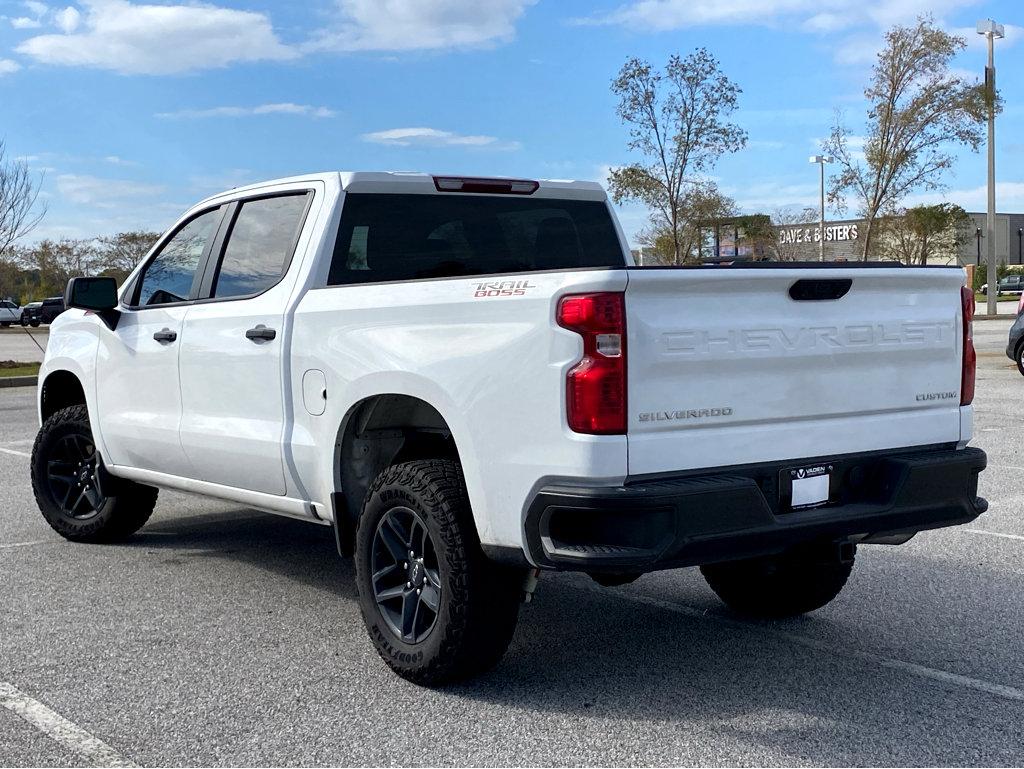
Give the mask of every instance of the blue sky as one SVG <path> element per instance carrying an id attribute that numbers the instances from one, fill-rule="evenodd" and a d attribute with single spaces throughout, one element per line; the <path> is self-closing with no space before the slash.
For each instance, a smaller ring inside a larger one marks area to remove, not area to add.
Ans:
<path id="1" fill-rule="evenodd" d="M 997 43 L 999 86 L 1007 105 L 997 127 L 998 209 L 1024 211 L 1024 33 L 1024 3 L 957 0 L 351 0 L 173 2 L 102 0 L 52 3 L 0 0 L 0 132 L 12 156 L 23 157 L 44 176 L 43 193 L 50 210 L 33 237 L 82 237 L 140 228 L 162 230 L 199 197 L 239 184 L 312 170 L 411 170 L 604 180 L 608 167 L 630 161 L 609 83 L 627 56 L 639 56 L 659 65 L 671 54 L 706 45 L 743 90 L 736 119 L 749 131 L 749 147 L 721 162 L 712 174 L 746 213 L 816 204 L 818 170 L 807 163 L 839 108 L 856 134 L 865 119 L 862 90 L 885 29 L 928 10 L 947 29 L 962 31 L 970 44 L 955 66 L 980 76 L 985 62 L 984 40 L 974 32 L 975 21 L 989 16 L 1006 25 L 1007 38 Z M 984 209 L 985 156 L 964 151 L 947 179 L 948 192 L 916 196 L 911 202 L 948 199 L 972 210 Z M 631 237 L 644 223 L 645 211 L 628 205 L 619 213 Z"/>

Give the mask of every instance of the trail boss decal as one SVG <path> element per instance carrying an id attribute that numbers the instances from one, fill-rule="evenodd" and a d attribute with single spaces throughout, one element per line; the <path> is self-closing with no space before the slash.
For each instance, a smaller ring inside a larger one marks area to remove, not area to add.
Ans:
<path id="1" fill-rule="evenodd" d="M 530 284 L 528 280 L 523 280 L 515 281 L 507 280 L 505 281 L 484 282 L 475 284 L 475 289 L 474 298 L 510 297 L 511 296 L 524 296 L 528 290 L 538 288 L 534 285 Z"/>

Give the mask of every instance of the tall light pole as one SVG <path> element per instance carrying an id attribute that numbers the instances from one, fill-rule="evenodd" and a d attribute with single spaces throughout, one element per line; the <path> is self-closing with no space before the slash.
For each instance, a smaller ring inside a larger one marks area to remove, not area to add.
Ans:
<path id="1" fill-rule="evenodd" d="M 995 93 L 994 40 L 1004 37 L 1004 27 L 990 19 L 977 22 L 977 33 L 986 37 L 988 45 L 988 61 L 985 73 L 986 99 L 988 104 L 988 190 L 986 235 L 987 239 L 987 274 L 989 286 L 987 308 L 987 314 L 997 315 L 997 290 L 993 289 L 998 285 L 995 245 Z"/>
<path id="2" fill-rule="evenodd" d="M 820 168 L 820 195 L 819 250 L 819 261 L 824 261 L 825 225 L 825 172 L 824 167 L 826 163 L 832 162 L 832 157 L 827 155 L 816 155 L 809 158 L 809 162 L 819 164 Z"/>

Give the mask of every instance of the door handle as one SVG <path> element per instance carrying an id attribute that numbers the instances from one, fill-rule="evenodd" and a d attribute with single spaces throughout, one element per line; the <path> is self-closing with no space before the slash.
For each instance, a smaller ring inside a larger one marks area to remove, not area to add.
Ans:
<path id="1" fill-rule="evenodd" d="M 177 337 L 177 333 L 167 328 L 153 334 L 153 339 L 161 343 L 171 343 L 175 341 Z"/>
<path id="2" fill-rule="evenodd" d="M 262 340 L 270 341 L 276 338 L 276 330 L 265 326 L 262 323 L 248 330 L 245 333 L 246 338 L 254 342 Z"/>

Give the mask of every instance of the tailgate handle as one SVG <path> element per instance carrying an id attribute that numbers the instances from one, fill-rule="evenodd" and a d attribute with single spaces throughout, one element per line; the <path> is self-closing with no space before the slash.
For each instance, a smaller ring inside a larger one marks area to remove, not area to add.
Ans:
<path id="1" fill-rule="evenodd" d="M 844 278 L 840 279 L 802 279 L 795 282 L 789 289 L 789 294 L 792 299 L 798 301 L 811 301 L 836 300 L 846 295 L 852 286 L 852 279 Z"/>

